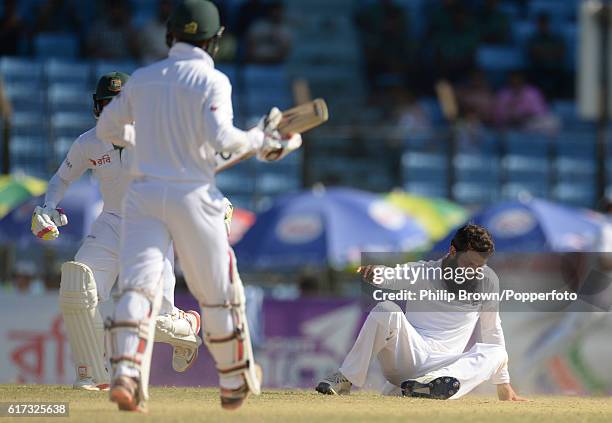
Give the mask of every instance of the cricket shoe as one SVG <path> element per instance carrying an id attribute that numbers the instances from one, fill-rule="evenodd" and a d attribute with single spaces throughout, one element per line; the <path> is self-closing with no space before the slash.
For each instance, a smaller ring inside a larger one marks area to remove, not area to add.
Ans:
<path id="1" fill-rule="evenodd" d="M 439 377 L 429 380 L 425 377 L 414 380 L 407 380 L 401 384 L 402 396 L 407 397 L 415 397 L 447 400 L 459 391 L 460 387 L 460 383 L 458 379 L 447 376 L 443 377 Z"/>
<path id="2" fill-rule="evenodd" d="M 200 330 L 201 322 L 200 313 L 190 310 L 185 312 L 182 317 L 188 321 L 193 332 L 192 335 L 196 338 L 196 343 L 188 346 L 182 345 L 174 346 L 173 351 L 173 357 L 172 361 L 173 369 L 178 372 L 184 372 L 190 368 L 195 362 L 198 356 L 199 347 L 202 343 L 201 338 L 197 335 Z"/>
<path id="3" fill-rule="evenodd" d="M 251 393 L 251 391 L 246 381 L 246 379 L 241 387 L 234 389 L 220 387 L 220 393 L 221 407 L 226 410 L 235 410 L 241 407 Z M 259 364 L 255 364 L 255 370 L 256 376 L 259 381 L 263 381 L 263 372 L 261 367 Z"/>
<path id="4" fill-rule="evenodd" d="M 155 338 L 155 342 L 161 342 L 170 344 L 173 348 L 172 366 L 175 371 L 180 372 L 184 372 L 190 368 L 195 362 L 198 356 L 198 351 L 202 341 L 198 334 L 200 330 L 201 321 L 199 313 L 192 310 L 185 312 L 178 310 L 178 312 L 158 316 L 156 321 Z"/>
<path id="5" fill-rule="evenodd" d="M 126 376 L 118 376 L 113 382 L 110 391 L 110 401 L 117 403 L 119 410 L 137 412 L 146 412 L 144 408 L 140 405 L 138 381 L 134 378 Z"/>
<path id="6" fill-rule="evenodd" d="M 340 372 L 338 371 L 320 381 L 315 389 L 317 392 L 328 395 L 346 395 L 350 394 L 352 383 Z"/>
<path id="7" fill-rule="evenodd" d="M 75 381 L 73 385 L 73 389 L 77 390 L 96 391 L 109 391 L 109 383 L 97 383 L 93 378 L 89 377 L 84 378 L 80 378 Z"/>

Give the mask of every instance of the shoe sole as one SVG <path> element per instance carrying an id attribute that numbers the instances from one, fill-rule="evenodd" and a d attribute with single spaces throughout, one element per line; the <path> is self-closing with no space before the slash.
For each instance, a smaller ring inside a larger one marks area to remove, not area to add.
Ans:
<path id="1" fill-rule="evenodd" d="M 126 389 L 120 386 L 116 386 L 111 390 L 110 395 L 110 401 L 117 403 L 119 409 L 123 411 L 142 412 L 144 411 L 135 403 L 133 395 Z"/>
<path id="2" fill-rule="evenodd" d="M 402 395 L 406 397 L 410 397 L 436 399 L 444 400 L 448 399 L 458 392 L 461 385 L 458 379 L 451 377 L 439 377 L 426 384 L 421 383 L 414 380 L 410 380 L 406 381 L 401 384 Z M 424 390 L 430 392 L 418 392 L 414 390 Z"/>
<path id="3" fill-rule="evenodd" d="M 331 386 L 330 384 L 324 382 L 320 382 L 315 389 L 318 392 L 325 395 L 339 395 Z"/>
<path id="4" fill-rule="evenodd" d="M 230 403 L 221 401 L 221 408 L 227 411 L 232 411 L 237 409 L 241 407 L 248 398 L 252 392 L 247 391 L 244 397 L 240 398 L 232 399 Z M 259 381 L 263 381 L 263 369 L 259 364 L 255 363 L 255 370 L 257 377 Z"/>
<path id="5" fill-rule="evenodd" d="M 195 352 L 192 358 L 187 364 L 186 368 L 178 369 L 173 367 L 174 370 L 181 373 L 186 371 L 192 367 L 196 360 L 198 356 L 199 352 L 199 348 L 196 348 Z M 193 310 L 190 310 L 184 313 L 188 314 L 192 314 L 196 319 L 197 324 L 197 328 L 194 331 L 197 337 L 201 327 L 201 319 L 199 313 Z"/>

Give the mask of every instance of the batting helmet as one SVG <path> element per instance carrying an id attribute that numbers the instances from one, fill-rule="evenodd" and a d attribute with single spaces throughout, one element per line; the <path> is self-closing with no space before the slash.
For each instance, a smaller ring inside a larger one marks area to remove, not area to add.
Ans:
<path id="1" fill-rule="evenodd" d="M 102 76 L 99 80 L 97 84 L 95 93 L 93 94 L 94 114 L 97 118 L 101 113 L 104 106 L 103 100 L 110 100 L 120 92 L 130 76 L 129 74 L 121 72 L 111 72 Z"/>

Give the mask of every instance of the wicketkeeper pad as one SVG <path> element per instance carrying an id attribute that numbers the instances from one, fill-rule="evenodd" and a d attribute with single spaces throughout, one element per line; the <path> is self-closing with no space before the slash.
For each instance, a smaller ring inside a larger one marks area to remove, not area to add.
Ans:
<path id="1" fill-rule="evenodd" d="M 76 262 L 67 262 L 62 265 L 59 301 L 64 321 L 64 325 L 72 352 L 73 359 L 75 363 L 78 379 L 91 378 L 99 385 L 109 383 L 109 377 L 104 360 L 104 334 L 102 318 L 98 309 L 98 302 L 97 289 L 91 269 L 84 264 Z"/>

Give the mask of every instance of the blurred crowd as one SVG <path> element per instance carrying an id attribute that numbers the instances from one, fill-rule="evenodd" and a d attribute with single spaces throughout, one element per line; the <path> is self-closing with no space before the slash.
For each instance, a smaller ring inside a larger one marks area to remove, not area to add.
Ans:
<path id="1" fill-rule="evenodd" d="M 135 11 L 131 2 L 126 0 L 94 0 L 83 2 L 76 0 L 45 0 L 32 10 L 22 11 L 18 0 L 3 0 L 0 28 L 0 55 L 29 55 L 34 53 L 36 37 L 52 34 L 72 35 L 78 42 L 80 57 L 93 59 L 116 60 L 132 59 L 146 63 L 165 57 L 168 53 L 165 42 L 166 22 L 172 9 L 173 0 L 151 0 L 156 8 L 155 15 L 143 20 Z M 279 1 L 248 0 L 236 8 L 226 7 L 226 1 L 216 1 L 222 13 L 222 20 L 227 27 L 222 43 L 218 61 L 230 61 L 239 60 L 254 63 L 282 63 L 286 58 L 291 48 L 291 33 L 285 21 L 283 3 Z"/>
<path id="2" fill-rule="evenodd" d="M 425 23 L 411 20 L 410 12 L 393 0 L 377 0 L 364 4 L 355 14 L 372 102 L 389 107 L 399 123 L 412 129 L 426 129 L 431 126 L 426 113 L 419 106 L 417 99 L 423 96 L 432 96 L 438 80 L 449 81 L 453 90 L 459 118 L 473 126 L 554 132 L 558 127 L 558 121 L 550 112 L 548 103 L 551 99 L 573 97 L 573 75 L 563 67 L 568 53 L 564 38 L 553 29 L 549 14 L 540 13 L 535 21 L 535 29 L 523 47 L 526 64 L 509 72 L 499 81 L 493 81 L 477 64 L 478 48 L 484 46 L 513 46 L 512 19 L 501 9 L 499 0 L 443 0 L 427 2 Z M 527 1 L 511 0 L 503 3 L 516 3 L 517 10 L 524 10 Z"/>

